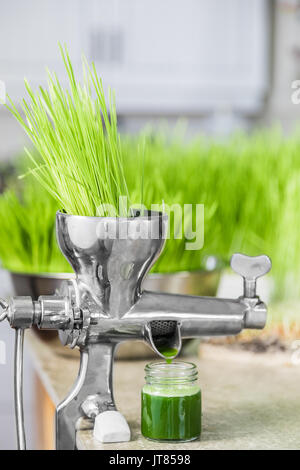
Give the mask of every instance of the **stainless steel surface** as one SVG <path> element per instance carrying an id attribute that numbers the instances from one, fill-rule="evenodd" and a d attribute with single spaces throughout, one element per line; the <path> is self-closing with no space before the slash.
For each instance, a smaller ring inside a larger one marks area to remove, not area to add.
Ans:
<path id="1" fill-rule="evenodd" d="M 218 269 L 193 271 L 189 272 L 185 271 L 172 273 L 148 273 L 143 282 L 142 288 L 157 292 L 163 292 L 187 295 L 216 296 L 221 271 L 219 267 Z M 41 274 L 19 273 L 9 272 L 14 287 L 15 295 L 29 295 L 36 301 L 42 294 L 50 295 L 61 289 L 62 285 L 66 280 L 75 279 L 76 277 L 74 273 L 43 273 Z M 117 351 L 116 359 L 132 358 L 151 357 L 151 351 L 146 344 L 140 342 L 136 343 L 131 343 L 129 348 L 125 345 Z M 40 330 L 36 333 L 44 340 L 51 340 L 56 334 L 56 330 Z M 59 335 L 63 344 L 70 344 L 71 338 L 75 336 L 75 333 L 60 331 Z M 74 337 L 74 348 L 76 345 L 77 341 Z M 183 346 L 189 341 L 185 340 Z"/>
<path id="2" fill-rule="evenodd" d="M 215 269 L 213 270 L 185 271 L 170 273 L 148 273 L 143 282 L 142 288 L 153 291 L 188 295 L 215 296 L 219 284 L 221 269 Z M 38 274 L 9 272 L 14 288 L 15 296 L 31 296 L 33 300 L 37 300 L 40 295 L 53 295 L 56 291 L 60 289 L 62 284 L 67 280 L 76 278 L 75 273 L 44 273 Z"/>
<path id="3" fill-rule="evenodd" d="M 101 411 L 101 403 L 99 400 L 99 395 L 92 395 L 87 397 L 84 401 L 81 406 L 84 416 L 85 416 L 90 419 L 95 419 L 95 418 Z"/>
<path id="4" fill-rule="evenodd" d="M 181 331 L 180 325 L 177 321 L 159 320 L 154 320 L 146 324 L 144 330 L 144 337 L 148 342 L 157 355 L 165 359 L 163 352 L 163 350 L 168 350 L 168 359 L 175 359 L 181 351 L 182 344 Z M 172 349 L 174 353 L 171 356 L 170 352 Z"/>
<path id="5" fill-rule="evenodd" d="M 14 374 L 14 389 L 15 411 L 18 450 L 26 450 L 26 444 L 24 422 L 23 399 L 23 356 L 24 334 L 24 329 L 18 328 L 15 331 L 15 341 Z"/>
<path id="6" fill-rule="evenodd" d="M 10 299 L 9 306 L 8 320 L 10 324 L 13 328 L 30 328 L 33 324 L 35 319 L 34 316 L 34 305 L 31 296 L 21 296 L 19 297 L 13 297 Z"/>
<path id="7" fill-rule="evenodd" d="M 36 313 L 39 309 L 39 313 L 38 318 L 36 315 L 36 323 L 39 328 L 45 329 L 49 329 L 64 330 L 68 328 L 74 328 L 75 319 L 74 314 L 71 307 L 69 297 L 64 296 L 55 295 L 57 296 L 40 296 L 37 302 L 36 301 L 33 303 L 39 307 L 36 307 Z"/>
<path id="8" fill-rule="evenodd" d="M 112 387 L 112 371 L 114 351 L 118 343 L 126 340 L 139 339 L 146 340 L 158 355 L 163 348 L 174 348 L 180 352 L 182 338 L 213 335 L 237 334 L 244 328 L 262 328 L 266 320 L 266 306 L 257 298 L 242 297 L 234 300 L 146 291 L 142 288 L 146 276 L 162 250 L 167 229 L 167 216 L 157 213 L 131 218 L 108 218 L 75 216 L 57 213 L 57 237 L 60 248 L 75 271 L 76 280 L 70 279 L 63 284 L 56 295 L 40 297 L 32 303 L 33 307 L 24 316 L 25 308 L 20 304 L 20 316 L 24 325 L 28 326 L 30 321 L 41 328 L 52 327 L 59 329 L 62 342 L 72 347 L 79 346 L 81 353 L 81 363 L 77 382 L 67 398 L 57 407 L 57 449 L 75 449 L 75 432 L 81 425 L 81 418 L 88 417 L 91 428 L 96 410 L 115 409 Z M 263 268 L 259 259 L 246 258 L 247 269 L 241 272 L 247 280 L 261 274 Z M 8 315 L 12 326 L 19 325 L 18 308 Z M 241 258 L 233 258 L 235 268 L 240 269 Z M 254 270 L 258 261 L 259 271 Z"/>
<path id="9" fill-rule="evenodd" d="M 204 297 L 188 296 L 182 296 L 173 294 L 155 293 L 145 291 L 141 297 L 131 310 L 124 317 L 128 323 L 134 322 L 135 324 L 148 322 L 159 319 L 176 321 L 180 323 L 180 329 L 182 338 L 218 335 L 227 335 L 240 333 L 244 326 L 244 319 L 247 308 L 239 299 L 235 300 Z"/>
<path id="10" fill-rule="evenodd" d="M 29 328 L 32 326 L 36 326 L 41 329 L 45 329 L 49 330 L 53 329 L 58 330 L 74 329 L 79 326 L 82 327 L 82 311 L 77 307 L 71 308 L 70 299 L 65 296 L 54 295 L 52 296 L 40 296 L 37 301 L 32 301 L 31 297 L 26 296 L 18 297 L 12 297 L 10 300 L 7 318 L 12 328 Z"/>
<path id="11" fill-rule="evenodd" d="M 2 311 L 0 315 L 0 322 L 4 321 L 7 317 L 9 304 L 3 299 L 0 298 L 0 306 L 2 309 Z"/>
<path id="12" fill-rule="evenodd" d="M 112 390 L 112 374 L 113 356 L 116 344 L 127 338 L 143 338 L 143 325 L 129 325 L 122 318 L 133 306 L 141 294 L 141 283 L 162 249 L 167 226 L 167 217 L 157 213 L 150 217 L 143 217 L 127 219 L 82 217 L 72 216 L 58 213 L 57 218 L 57 238 L 61 249 L 76 273 L 77 282 L 73 286 L 72 296 L 78 307 L 89 312 L 90 322 L 85 342 L 81 346 L 81 367 L 75 388 L 63 403 L 57 408 L 57 449 L 71 449 L 75 447 L 75 429 L 83 415 L 82 405 L 89 396 L 98 396 L 97 407 L 102 411 L 115 408 Z M 103 334 L 102 327 L 103 321 L 105 333 Z"/>
<path id="13" fill-rule="evenodd" d="M 116 409 L 114 402 L 112 382 L 112 373 L 115 345 L 110 343 L 97 343 L 88 345 L 81 351 L 80 368 L 77 380 L 73 388 L 70 393 L 64 401 L 58 405 L 56 413 L 56 446 L 57 450 L 71 450 L 75 449 L 76 430 L 80 425 L 80 418 L 86 415 L 81 407 L 89 396 L 94 395 L 97 408 L 101 411 Z M 93 429 L 93 418 L 89 422 L 89 427 Z"/>
<path id="14" fill-rule="evenodd" d="M 157 213 L 151 217 L 119 218 L 83 217 L 57 213 L 57 239 L 62 252 L 70 263 L 76 274 L 79 301 L 80 305 L 85 305 L 98 307 L 99 318 L 119 318 L 131 308 L 141 294 L 141 285 L 145 276 L 158 257 L 164 245 L 167 226 L 167 216 Z"/>
<path id="15" fill-rule="evenodd" d="M 231 267 L 235 272 L 243 277 L 244 283 L 244 298 L 254 298 L 256 295 L 256 279 L 266 274 L 270 271 L 271 267 L 271 261 L 268 256 L 262 255 L 254 257 L 250 257 L 239 253 L 237 253 L 232 256 L 231 261 Z"/>
<path id="16" fill-rule="evenodd" d="M 260 329 L 264 328 L 266 321 L 266 314 L 267 310 L 265 305 L 256 297 L 251 298 L 245 297 L 241 297 L 240 302 L 244 303 L 246 307 L 244 322 L 244 328 L 251 329 Z"/>

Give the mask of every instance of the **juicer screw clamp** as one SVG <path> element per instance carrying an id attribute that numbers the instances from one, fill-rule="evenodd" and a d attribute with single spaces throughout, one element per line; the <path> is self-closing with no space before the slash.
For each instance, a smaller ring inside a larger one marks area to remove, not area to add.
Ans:
<path id="1" fill-rule="evenodd" d="M 81 323 L 81 327 L 79 329 L 59 330 L 59 337 L 61 342 L 64 346 L 68 345 L 72 350 L 77 346 L 79 347 L 84 345 L 86 341 L 88 329 L 90 324 L 90 313 L 88 309 L 84 308 L 74 308 L 73 306 L 73 311 L 76 311 L 75 316 L 80 312 Z"/>
<path id="2" fill-rule="evenodd" d="M 243 277 L 244 281 L 244 298 L 252 298 L 256 297 L 256 282 L 258 278 L 266 274 L 270 271 L 271 267 L 271 261 L 268 256 L 264 255 L 253 257 L 238 253 L 235 253 L 231 258 L 231 267 L 235 272 Z"/>

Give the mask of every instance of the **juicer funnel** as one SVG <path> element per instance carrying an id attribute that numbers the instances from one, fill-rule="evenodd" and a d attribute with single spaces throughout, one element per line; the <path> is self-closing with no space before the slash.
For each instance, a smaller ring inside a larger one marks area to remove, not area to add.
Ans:
<path id="1" fill-rule="evenodd" d="M 89 217 L 68 215 L 58 212 L 56 220 L 57 239 L 61 251 L 73 268 L 77 278 L 77 282 L 80 295 L 80 304 L 87 300 L 96 304 L 105 317 L 119 317 L 130 309 L 137 300 L 141 292 L 141 285 L 146 275 L 158 257 L 164 246 L 167 228 L 167 216 L 160 213 L 147 213 L 142 216 L 128 218 L 108 217 Z"/>

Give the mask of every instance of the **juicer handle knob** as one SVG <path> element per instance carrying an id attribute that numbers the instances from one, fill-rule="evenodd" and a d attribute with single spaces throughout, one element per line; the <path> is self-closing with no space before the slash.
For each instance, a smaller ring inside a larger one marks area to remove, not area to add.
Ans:
<path id="1" fill-rule="evenodd" d="M 238 253 L 232 255 L 231 262 L 231 267 L 235 272 L 243 277 L 244 281 L 244 297 L 249 298 L 256 297 L 256 282 L 257 278 L 262 276 L 269 272 L 271 268 L 271 261 L 268 256 L 264 255 L 253 257 Z"/>

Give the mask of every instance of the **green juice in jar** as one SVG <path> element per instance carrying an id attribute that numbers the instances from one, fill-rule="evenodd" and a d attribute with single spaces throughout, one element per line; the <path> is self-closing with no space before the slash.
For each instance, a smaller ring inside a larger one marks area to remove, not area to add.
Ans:
<path id="1" fill-rule="evenodd" d="M 146 384 L 143 388 L 142 393 L 142 423 L 141 428 L 143 436 L 152 440 L 171 441 L 189 441 L 199 438 L 201 433 L 201 392 L 199 387 L 196 383 L 197 377 L 197 370 L 194 364 L 183 362 L 174 362 L 172 363 L 154 363 L 146 365 Z"/>

